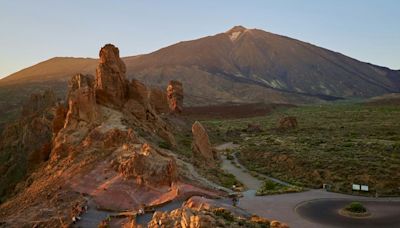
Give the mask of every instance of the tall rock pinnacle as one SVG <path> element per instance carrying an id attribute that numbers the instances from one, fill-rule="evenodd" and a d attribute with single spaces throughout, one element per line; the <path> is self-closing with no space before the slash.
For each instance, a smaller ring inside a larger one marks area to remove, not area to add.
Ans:
<path id="1" fill-rule="evenodd" d="M 124 63 L 120 58 L 119 53 L 119 49 L 111 44 L 107 44 L 103 47 L 102 47 L 99 53 L 100 60 L 96 70 L 96 95 L 98 99 L 98 102 L 103 104 L 110 102 L 118 106 L 122 104 L 125 99 L 127 95 L 127 91 L 128 81 L 126 77 L 126 67 Z"/>

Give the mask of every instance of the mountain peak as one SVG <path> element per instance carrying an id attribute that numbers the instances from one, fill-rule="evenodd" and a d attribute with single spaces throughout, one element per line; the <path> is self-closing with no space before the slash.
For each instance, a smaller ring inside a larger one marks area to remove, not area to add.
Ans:
<path id="1" fill-rule="evenodd" d="M 225 33 L 230 34 L 236 32 L 242 32 L 248 29 L 246 28 L 245 27 L 240 25 L 237 25 L 233 27 Z"/>
<path id="2" fill-rule="evenodd" d="M 226 32 L 226 33 L 230 38 L 233 41 L 235 41 L 243 32 L 247 30 L 248 29 L 240 25 L 236 25 L 238 26 L 235 26 Z"/>

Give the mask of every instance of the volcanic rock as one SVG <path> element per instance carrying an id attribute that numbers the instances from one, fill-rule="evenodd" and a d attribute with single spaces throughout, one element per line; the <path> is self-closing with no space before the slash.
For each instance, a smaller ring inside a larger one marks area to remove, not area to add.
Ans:
<path id="1" fill-rule="evenodd" d="M 120 158 L 118 167 L 118 171 L 128 178 L 135 178 L 138 184 L 144 184 L 154 186 L 161 186 L 166 185 L 171 186 L 178 180 L 178 176 L 176 163 L 174 158 L 165 154 L 163 154 L 152 147 L 148 144 L 144 144 L 139 151 L 134 148 L 126 148 L 130 152 L 128 156 Z"/>
<path id="2" fill-rule="evenodd" d="M 158 211 L 154 213 L 151 221 L 146 225 L 151 228 L 162 227 L 176 227 L 189 228 L 212 227 L 270 227 L 270 221 L 266 219 L 257 216 L 250 217 L 239 210 L 229 205 L 218 203 L 212 200 L 195 196 L 188 200 L 179 208 L 169 212 L 162 212 Z"/>
<path id="3" fill-rule="evenodd" d="M 97 98 L 100 104 L 121 106 L 125 100 L 127 96 L 128 90 L 128 81 L 126 77 L 126 67 L 124 62 L 120 59 L 119 52 L 118 48 L 111 44 L 108 44 L 101 48 L 99 55 L 100 59 L 99 65 L 97 66 L 96 73 L 96 81 L 95 85 Z"/>
<path id="4" fill-rule="evenodd" d="M 195 164 L 200 165 L 206 164 L 208 165 L 215 166 L 216 164 L 217 156 L 216 152 L 212 149 L 207 132 L 200 122 L 196 121 L 192 126 L 193 141 L 192 144 L 192 150 L 194 162 Z"/>
<path id="5" fill-rule="evenodd" d="M 167 113 L 169 112 L 169 107 L 168 103 L 167 94 L 163 91 L 157 88 L 151 88 L 149 91 L 149 101 L 154 109 L 158 114 Z"/>
<path id="6" fill-rule="evenodd" d="M 167 95 L 169 107 L 171 112 L 177 113 L 181 113 L 183 110 L 183 87 L 181 82 L 172 80 L 172 81 L 169 82 L 167 89 Z"/>
<path id="7" fill-rule="evenodd" d="M 70 125 L 74 125 L 75 128 L 77 125 L 81 120 L 87 123 L 98 121 L 99 115 L 97 108 L 96 101 L 96 97 L 94 87 L 94 79 L 92 75 L 88 75 L 76 74 L 69 82 L 68 103 L 69 109 L 66 118 L 66 126 Z"/>
<path id="8" fill-rule="evenodd" d="M 54 136 L 63 128 L 65 124 L 65 120 L 68 112 L 68 109 L 62 104 L 57 104 L 56 108 L 55 109 L 55 116 L 53 120 L 53 134 Z"/>
<path id="9" fill-rule="evenodd" d="M 298 125 L 297 118 L 292 116 L 287 116 L 289 117 L 284 117 L 279 120 L 278 127 L 280 129 L 290 129 L 297 128 Z"/>
<path id="10" fill-rule="evenodd" d="M 51 158 L 53 161 L 71 154 L 71 150 L 84 139 L 90 129 L 101 122 L 101 114 L 99 108 L 96 103 L 96 97 L 94 87 L 94 76 L 78 74 L 73 76 L 69 82 L 68 101 L 68 110 L 66 116 L 64 127 L 58 132 L 53 141 L 53 148 L 51 154 Z"/>

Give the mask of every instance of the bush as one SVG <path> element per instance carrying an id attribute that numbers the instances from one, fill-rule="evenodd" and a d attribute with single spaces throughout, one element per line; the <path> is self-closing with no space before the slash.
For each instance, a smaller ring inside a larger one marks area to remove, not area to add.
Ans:
<path id="1" fill-rule="evenodd" d="M 162 141 L 164 142 L 161 142 L 157 145 L 161 148 L 170 150 L 171 149 L 171 145 L 169 143 Z"/>
<path id="2" fill-rule="evenodd" d="M 365 213 L 367 211 L 365 207 L 359 202 L 353 202 L 348 205 L 347 205 L 345 209 L 348 211 L 355 213 Z"/>

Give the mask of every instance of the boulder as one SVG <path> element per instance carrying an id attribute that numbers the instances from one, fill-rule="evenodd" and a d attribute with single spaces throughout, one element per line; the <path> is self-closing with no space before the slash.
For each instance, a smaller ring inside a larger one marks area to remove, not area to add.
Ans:
<path id="1" fill-rule="evenodd" d="M 283 117 L 279 120 L 278 124 L 278 128 L 281 129 L 290 129 L 297 128 L 298 125 L 297 118 L 292 116 L 286 116 L 288 117 Z"/>
<path id="2" fill-rule="evenodd" d="M 95 83 L 96 95 L 98 99 L 98 103 L 109 106 L 113 106 L 120 107 L 124 102 L 128 95 L 128 81 L 126 77 L 126 67 L 124 63 L 120 58 L 119 53 L 119 49 L 112 44 L 108 44 L 101 48 L 99 55 L 100 60 L 96 70 L 96 81 Z"/>
<path id="3" fill-rule="evenodd" d="M 217 160 L 216 152 L 212 149 L 207 132 L 200 122 L 196 121 L 192 126 L 192 132 L 193 136 L 192 149 L 194 163 L 197 165 L 202 165 L 206 164 L 208 165 L 215 166 L 216 164 L 216 158 Z"/>
<path id="4" fill-rule="evenodd" d="M 183 96 L 184 98 L 183 91 L 183 87 L 181 82 L 172 80 L 172 81 L 169 82 L 167 89 L 167 96 L 169 107 L 171 112 L 176 113 L 181 113 L 183 110 Z"/>
<path id="5" fill-rule="evenodd" d="M 253 133 L 257 133 L 262 132 L 261 126 L 258 124 L 251 124 L 249 123 L 247 127 L 246 132 Z"/>

